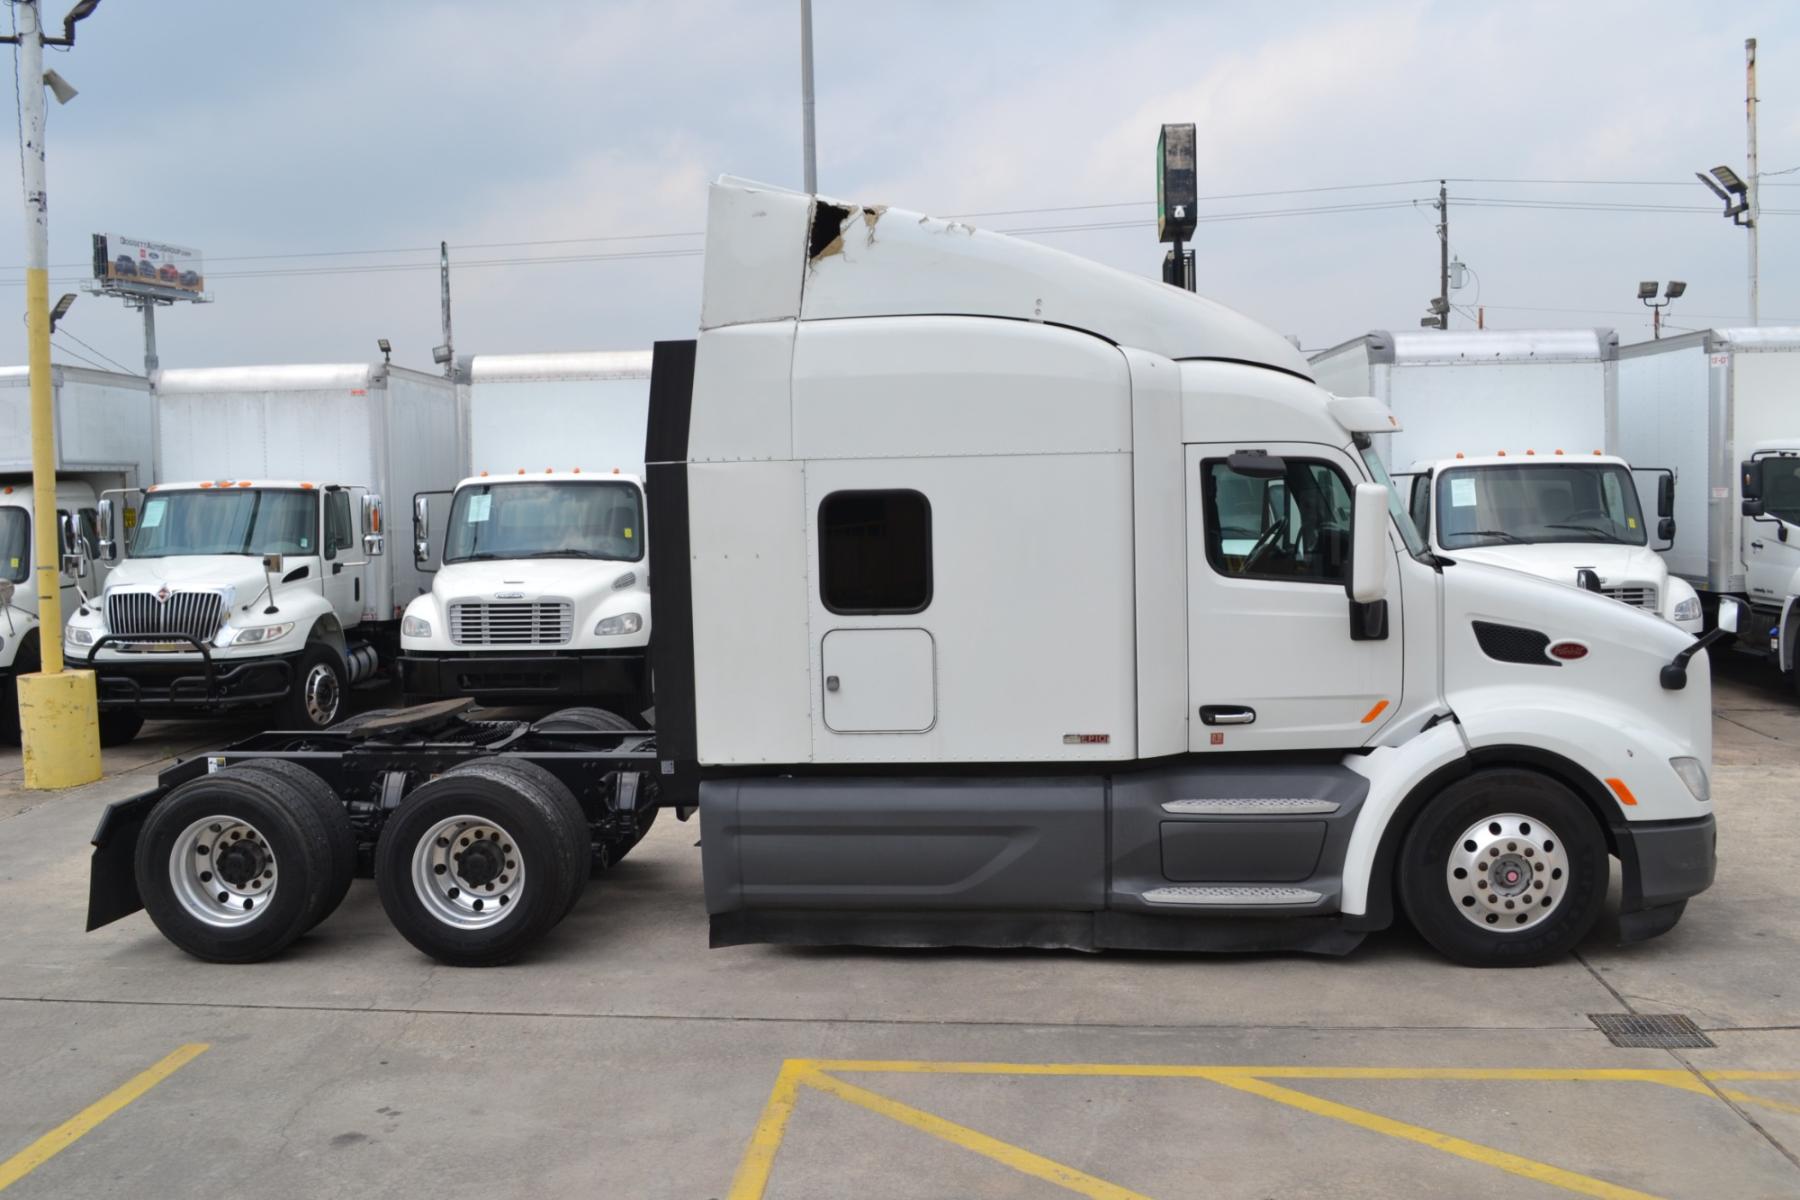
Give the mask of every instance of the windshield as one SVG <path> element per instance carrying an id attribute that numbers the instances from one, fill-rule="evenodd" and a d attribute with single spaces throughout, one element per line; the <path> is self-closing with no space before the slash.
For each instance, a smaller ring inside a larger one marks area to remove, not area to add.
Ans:
<path id="1" fill-rule="evenodd" d="M 1436 489 L 1438 539 L 1444 550 L 1504 544 L 1588 542 L 1645 545 L 1646 535 L 1634 483 L 1627 468 L 1616 464 L 1555 463 L 1536 465 L 1453 468 L 1440 473 Z"/>
<path id="2" fill-rule="evenodd" d="M 134 559 L 199 555 L 317 554 L 317 492 L 255 489 L 219 489 L 159 492 L 145 497 L 129 553 Z"/>
<path id="3" fill-rule="evenodd" d="M 568 482 L 480 484 L 463 488 L 455 495 L 449 520 L 444 559 L 446 563 L 494 559 L 558 557 L 637 561 L 644 555 L 640 490 L 628 482 Z"/>
<path id="4" fill-rule="evenodd" d="M 0 578 L 16 583 L 23 583 L 29 575 L 30 543 L 30 525 L 29 516 L 25 509 L 14 506 L 0 507 Z"/>
<path id="5" fill-rule="evenodd" d="M 1381 484 L 1388 489 L 1390 514 L 1406 542 L 1408 549 L 1415 557 L 1425 552 L 1427 548 L 1407 510 L 1405 499 L 1397 489 L 1377 451 L 1371 446 L 1360 447 L 1360 454 L 1374 482 Z"/>

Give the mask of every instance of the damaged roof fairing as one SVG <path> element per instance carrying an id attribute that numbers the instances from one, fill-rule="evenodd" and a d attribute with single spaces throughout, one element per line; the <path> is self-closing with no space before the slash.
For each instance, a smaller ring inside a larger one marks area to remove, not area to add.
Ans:
<path id="1" fill-rule="evenodd" d="M 1222 359 L 1260 364 L 1310 379 L 1306 360 L 1278 333 L 1214 301 L 1055 249 L 953 221 L 878 205 L 862 206 L 721 178 L 710 194 L 703 329 L 750 320 L 823 319 L 893 315 L 982 315 L 1063 325 L 1172 358 Z"/>

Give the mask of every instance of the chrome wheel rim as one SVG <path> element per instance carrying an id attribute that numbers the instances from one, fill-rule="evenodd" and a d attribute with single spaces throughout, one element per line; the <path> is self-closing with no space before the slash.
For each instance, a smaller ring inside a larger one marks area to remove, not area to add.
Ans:
<path id="1" fill-rule="evenodd" d="M 412 883 L 422 905 L 433 918 L 456 929 L 470 930 L 485 929 L 506 920 L 515 909 L 525 882 L 525 867 L 511 834 L 483 816 L 459 815 L 436 822 L 416 843 L 412 859 Z"/>
<path id="2" fill-rule="evenodd" d="M 175 840 L 168 866 L 174 898 L 187 915 L 207 925 L 223 928 L 240 927 L 263 916 L 279 884 L 278 862 L 262 832 L 239 818 L 221 815 L 203 818 L 192 823 Z"/>
<path id="3" fill-rule="evenodd" d="M 1537 927 L 1560 909 L 1570 885 L 1570 861 L 1561 837 L 1540 819 L 1507 812 L 1483 818 L 1466 829 L 1452 847 L 1444 878 L 1454 905 L 1467 921 L 1496 934 L 1526 931 Z"/>
<path id="4" fill-rule="evenodd" d="M 314 725 L 322 728 L 329 726 L 336 717 L 341 701 L 341 694 L 336 675 L 327 664 L 317 663 L 309 670 L 302 684 L 302 698 L 307 716 Z"/>

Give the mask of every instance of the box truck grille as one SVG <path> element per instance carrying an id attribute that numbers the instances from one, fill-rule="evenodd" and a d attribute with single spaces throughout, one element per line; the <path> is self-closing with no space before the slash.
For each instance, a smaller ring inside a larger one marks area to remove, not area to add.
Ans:
<path id="1" fill-rule="evenodd" d="M 568 643 L 572 633 L 572 604 L 567 601 L 540 601 L 536 602 L 463 602 L 451 604 L 450 629 L 452 643 L 461 646 L 512 645 L 551 645 Z"/>
<path id="2" fill-rule="evenodd" d="M 125 636 L 185 635 L 208 644 L 219 628 L 221 616 L 221 596 L 215 592 L 172 592 L 163 600 L 149 592 L 116 592 L 107 597 L 107 622 L 110 633 Z"/>
<path id="3" fill-rule="evenodd" d="M 1658 609 L 1657 598 L 1657 590 L 1654 586 L 1636 585 L 1619 586 L 1603 588 L 1603 594 L 1632 606 L 1654 610 Z"/>

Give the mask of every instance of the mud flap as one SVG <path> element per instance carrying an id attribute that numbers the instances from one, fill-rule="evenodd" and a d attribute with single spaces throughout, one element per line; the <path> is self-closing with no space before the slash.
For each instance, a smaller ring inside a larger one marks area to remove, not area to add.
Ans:
<path id="1" fill-rule="evenodd" d="M 142 907 L 135 877 L 135 847 L 145 818 L 167 789 L 160 789 L 111 804 L 104 810 L 92 839 L 94 849 L 90 866 L 89 902 L 86 928 L 89 932 L 139 911 Z"/>

